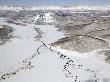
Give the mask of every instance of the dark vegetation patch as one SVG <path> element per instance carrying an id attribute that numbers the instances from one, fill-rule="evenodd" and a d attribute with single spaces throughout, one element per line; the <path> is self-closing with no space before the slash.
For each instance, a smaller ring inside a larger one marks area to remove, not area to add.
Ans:
<path id="1" fill-rule="evenodd" d="M 7 25 L 1 25 L 0 28 L 1 26 L 0 31 L 0 45 L 4 44 L 6 42 L 10 39 L 12 38 L 12 32 L 15 30 L 13 28 Z"/>
<path id="2" fill-rule="evenodd" d="M 12 24 L 24 26 L 26 26 L 26 25 L 21 23 L 15 22 L 11 20 L 7 20 L 6 22 Z"/>

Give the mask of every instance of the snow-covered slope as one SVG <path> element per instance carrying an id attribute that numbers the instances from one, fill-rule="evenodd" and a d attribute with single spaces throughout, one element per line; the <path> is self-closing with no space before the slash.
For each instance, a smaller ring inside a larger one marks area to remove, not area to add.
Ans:
<path id="1" fill-rule="evenodd" d="M 55 22 L 55 18 L 54 17 L 53 18 L 54 14 L 49 12 L 47 13 L 38 14 L 32 18 L 32 21 L 33 19 L 36 24 L 45 23 L 51 23 Z"/>

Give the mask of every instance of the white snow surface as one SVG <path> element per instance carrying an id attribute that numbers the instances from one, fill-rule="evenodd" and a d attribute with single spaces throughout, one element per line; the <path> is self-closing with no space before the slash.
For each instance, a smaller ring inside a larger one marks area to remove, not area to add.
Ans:
<path id="1" fill-rule="evenodd" d="M 51 23 L 55 22 L 55 20 L 53 16 L 52 18 L 53 14 L 54 13 L 48 13 L 50 12 L 46 13 L 45 13 L 43 17 L 39 17 L 41 16 L 38 14 L 31 19 L 35 21 L 34 22 L 38 21 L 40 19 L 44 19 L 44 22 L 47 23 Z"/>
<path id="2" fill-rule="evenodd" d="M 64 37 L 64 35 L 62 33 L 58 32 L 54 25 L 36 25 L 44 34 L 43 33 L 43 37 L 41 40 L 47 44 L 53 51 L 53 52 L 47 48 L 48 47 L 42 46 L 39 50 L 40 54 L 33 59 L 31 60 L 32 64 L 34 67 L 31 69 L 26 69 L 19 72 L 15 75 L 5 80 L 0 80 L 0 82 L 96 82 L 95 79 L 98 82 L 110 82 L 110 64 L 105 63 L 103 60 L 104 59 L 98 58 L 98 56 L 94 53 L 96 52 L 91 52 L 83 54 L 72 51 L 68 51 L 57 48 L 52 47 L 48 45 L 50 43 L 55 41 L 60 38 Z M 36 41 L 34 37 L 35 37 L 37 33 L 36 32 L 34 29 L 34 27 L 35 25 L 31 24 L 27 24 L 27 26 L 22 26 L 11 24 L 6 23 L 2 18 L 0 21 L 3 24 L 9 25 L 15 29 L 14 34 L 14 36 L 17 36 L 17 38 L 13 38 L 5 44 L 1 46 L 0 47 L 0 75 L 11 72 L 16 69 L 22 64 L 21 61 L 31 56 L 36 53 L 37 48 L 42 45 L 42 43 L 38 41 Z M 67 67 L 67 71 L 66 71 L 63 69 L 67 62 L 71 63 L 69 64 L 72 64 Z M 68 75 L 71 77 L 69 77 L 64 76 L 70 72 L 72 73 Z M 60 56 L 63 54 L 65 56 L 64 58 Z M 68 62 L 71 60 L 75 62 Z M 82 67 L 78 65 L 83 65 Z M 57 53 L 60 52 L 60 54 Z"/>

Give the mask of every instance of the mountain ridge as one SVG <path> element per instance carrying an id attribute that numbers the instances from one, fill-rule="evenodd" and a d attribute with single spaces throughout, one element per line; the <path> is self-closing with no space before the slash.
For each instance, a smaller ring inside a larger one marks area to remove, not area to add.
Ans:
<path id="1" fill-rule="evenodd" d="M 2 5 L 1 7 L 0 5 L 0 10 L 70 10 L 77 11 L 90 10 L 110 10 L 110 6 L 109 5 L 103 6 L 87 6 L 89 5 L 81 6 L 44 6 L 46 5 L 42 6 L 12 6 Z"/>

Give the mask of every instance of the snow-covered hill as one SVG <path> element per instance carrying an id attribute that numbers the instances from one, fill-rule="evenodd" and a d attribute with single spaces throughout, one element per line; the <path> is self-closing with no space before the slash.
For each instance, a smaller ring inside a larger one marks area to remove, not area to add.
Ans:
<path id="1" fill-rule="evenodd" d="M 53 16 L 54 16 L 54 14 L 49 12 L 47 13 L 42 13 L 38 14 L 32 18 L 32 21 L 33 19 L 36 24 L 45 23 L 53 23 L 55 20 Z"/>

